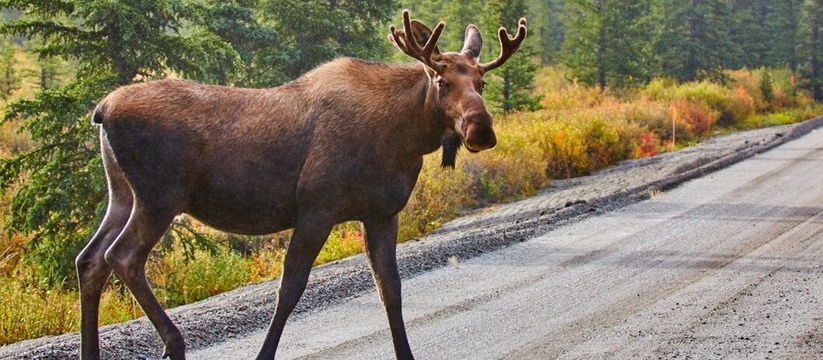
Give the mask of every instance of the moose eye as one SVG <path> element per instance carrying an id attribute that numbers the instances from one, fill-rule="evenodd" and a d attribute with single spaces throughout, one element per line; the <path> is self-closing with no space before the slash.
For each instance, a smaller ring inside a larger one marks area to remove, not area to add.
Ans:
<path id="1" fill-rule="evenodd" d="M 438 78 L 436 81 L 437 87 L 443 89 L 447 87 L 447 86 L 446 82 L 441 78 Z"/>

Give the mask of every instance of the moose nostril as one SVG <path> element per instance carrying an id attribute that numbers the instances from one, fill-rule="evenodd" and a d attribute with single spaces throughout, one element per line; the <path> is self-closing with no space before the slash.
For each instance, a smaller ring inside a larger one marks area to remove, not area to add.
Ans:
<path id="1" fill-rule="evenodd" d="M 489 149 L 490 149 L 496 146 L 497 142 L 495 134 L 492 131 L 491 136 L 491 138 L 489 142 Z"/>
<path id="2" fill-rule="evenodd" d="M 490 126 L 478 125 L 469 125 L 465 133 L 465 145 L 469 150 L 474 152 L 493 148 L 497 144 L 496 136 L 493 130 Z"/>

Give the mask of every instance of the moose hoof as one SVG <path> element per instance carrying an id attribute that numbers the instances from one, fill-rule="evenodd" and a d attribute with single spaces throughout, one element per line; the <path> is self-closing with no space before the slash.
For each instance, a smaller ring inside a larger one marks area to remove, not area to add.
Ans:
<path id="1" fill-rule="evenodd" d="M 164 347 L 164 351 L 162 356 L 163 360 L 168 358 L 172 360 L 185 360 L 185 352 L 184 347 L 172 345 L 170 346 L 168 345 Z"/>

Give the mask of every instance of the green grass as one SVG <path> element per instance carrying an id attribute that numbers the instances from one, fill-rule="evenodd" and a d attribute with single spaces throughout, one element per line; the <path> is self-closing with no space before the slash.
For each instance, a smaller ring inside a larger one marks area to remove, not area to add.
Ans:
<path id="1" fill-rule="evenodd" d="M 791 88 L 786 70 L 770 70 L 772 93 L 765 97 L 762 92 L 762 71 L 736 71 L 730 73 L 731 81 L 725 86 L 704 82 L 677 84 L 669 80 L 657 79 L 643 88 L 618 94 L 580 86 L 565 80 L 562 69 L 543 68 L 536 82 L 536 91 L 543 95 L 540 111 L 495 116 L 495 124 L 499 142 L 497 148 L 476 154 L 460 153 L 456 170 L 441 169 L 439 152 L 426 156 L 417 185 L 399 219 L 399 241 L 405 241 L 426 234 L 471 209 L 530 196 L 550 184 L 551 179 L 566 178 L 588 174 L 623 160 L 653 155 L 696 143 L 707 137 L 736 130 L 793 123 L 823 114 L 823 105 L 812 102 L 802 91 Z M 168 307 L 188 303 L 248 284 L 278 277 L 282 266 L 285 233 L 268 238 L 239 252 L 227 240 L 215 256 L 199 251 L 189 260 L 179 248 L 153 253 L 148 265 L 148 276 L 160 300 Z M 30 270 L 23 267 L 20 259 L 25 255 L 27 239 L 19 236 L 0 237 L 0 345 L 25 339 L 76 330 L 79 320 L 77 292 L 60 288 L 43 290 L 29 279 Z M 319 265 L 364 251 L 363 235 L 357 223 L 336 226 L 315 264 Z M 143 315 L 128 293 L 116 282 L 104 293 L 101 314 L 102 324 L 128 320 Z M 16 136 L 23 137 L 22 146 L 27 146 L 24 134 L 2 135 L 14 130 L 7 126 L 0 134 L 0 148 L 8 153 Z"/>

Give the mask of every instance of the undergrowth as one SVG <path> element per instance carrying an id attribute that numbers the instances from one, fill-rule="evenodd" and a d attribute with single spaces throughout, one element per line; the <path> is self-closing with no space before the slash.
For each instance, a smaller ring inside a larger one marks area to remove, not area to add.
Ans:
<path id="1" fill-rule="evenodd" d="M 494 119 L 499 142 L 495 149 L 476 154 L 460 153 L 456 170 L 441 169 L 439 152 L 427 156 L 416 187 L 400 217 L 399 241 L 421 237 L 471 209 L 530 196 L 549 185 L 551 180 L 585 175 L 627 159 L 651 156 L 699 142 L 706 137 L 737 130 L 793 123 L 821 115 L 823 108 L 790 84 L 788 70 L 770 70 L 764 79 L 764 70 L 730 72 L 730 82 L 725 85 L 703 82 L 679 84 L 667 79 L 656 79 L 641 89 L 612 93 L 566 81 L 561 70 L 545 67 L 537 78 L 536 89 L 542 96 L 541 111 L 497 115 Z M 160 300 L 167 307 L 189 303 L 251 283 L 279 277 L 289 233 L 254 238 L 207 232 L 207 236 L 217 237 L 222 247 L 214 254 L 198 251 L 193 258 L 184 256 L 185 249 L 173 247 L 152 253 L 148 266 L 148 277 Z M 79 316 L 78 295 L 76 291 L 59 288 L 45 290 L 32 280 L 31 271 L 22 266 L 26 239 L 18 236 L 0 236 L 0 345 L 30 338 L 78 330 Z M 330 262 L 364 251 L 364 235 L 356 222 L 337 225 L 314 265 Z M 101 324 L 108 324 L 143 316 L 141 311 L 125 288 L 114 278 L 102 297 Z M 7 127 L 0 130 L 0 151 L 15 151 L 14 146 L 27 146 L 25 134 L 11 134 Z"/>

